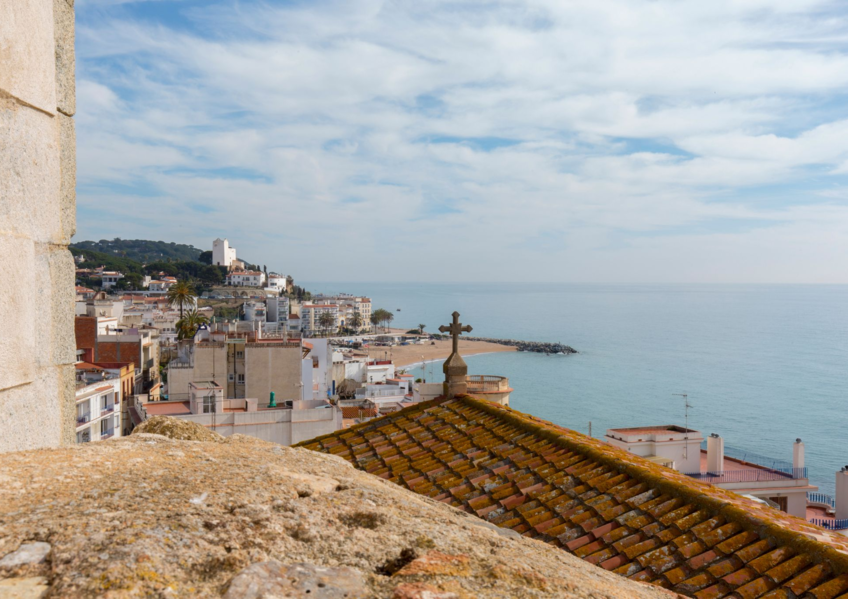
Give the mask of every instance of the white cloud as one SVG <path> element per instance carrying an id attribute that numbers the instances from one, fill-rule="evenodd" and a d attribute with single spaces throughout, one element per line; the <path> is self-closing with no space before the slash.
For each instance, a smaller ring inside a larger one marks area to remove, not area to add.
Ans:
<path id="1" fill-rule="evenodd" d="M 662 0 L 508 0 L 479 3 L 390 3 L 375 1 L 323 1 L 281 6 L 246 2 L 185 9 L 176 22 L 165 10 L 161 20 L 81 5 L 78 12 L 80 237 L 156 237 L 208 245 L 209 238 L 226 233 L 247 256 L 282 256 L 279 267 L 308 279 L 383 278 L 442 278 L 441 260 L 459 254 L 478 280 L 672 280 L 691 259 L 683 280 L 847 280 L 831 249 L 848 224 L 843 204 L 848 170 L 848 121 L 838 120 L 848 78 L 846 18 L 838 3 L 812 0 L 718 0 L 706 4 Z M 130 189 L 144 196 L 137 204 L 162 216 L 115 224 L 97 215 L 132 202 Z M 424 252 L 431 257 L 412 276 L 403 269 Z M 786 253 L 786 243 L 798 245 L 798 254 L 775 265 L 768 260 Z M 343 260 L 356 247 L 356 268 Z M 733 251 L 705 251 L 712 242 Z"/>

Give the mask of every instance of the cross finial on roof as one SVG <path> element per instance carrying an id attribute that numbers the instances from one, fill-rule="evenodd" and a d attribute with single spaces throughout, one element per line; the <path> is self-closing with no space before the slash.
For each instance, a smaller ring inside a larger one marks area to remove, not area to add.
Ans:
<path id="1" fill-rule="evenodd" d="M 459 321 L 460 314 L 456 311 L 452 312 L 453 322 L 449 325 L 443 325 L 439 327 L 439 331 L 443 333 L 449 332 L 452 336 L 453 341 L 452 354 L 458 353 L 459 335 L 463 332 L 471 332 L 473 328 L 469 325 L 462 325 Z"/>
<path id="2" fill-rule="evenodd" d="M 459 321 L 460 314 L 455 311 L 452 315 L 453 319 L 451 325 L 443 325 L 439 327 L 439 331 L 445 333 L 450 333 L 452 336 L 452 353 L 443 365 L 443 371 L 445 374 L 445 387 L 444 394 L 449 397 L 454 397 L 458 395 L 464 395 L 467 390 L 467 365 L 459 354 L 459 337 L 462 332 L 471 332 L 473 327 L 466 325 L 462 325 Z"/>

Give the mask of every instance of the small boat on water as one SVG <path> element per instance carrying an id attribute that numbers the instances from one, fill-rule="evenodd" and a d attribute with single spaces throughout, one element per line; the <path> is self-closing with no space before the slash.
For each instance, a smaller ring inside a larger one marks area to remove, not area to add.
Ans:
<path id="1" fill-rule="evenodd" d="M 395 310 L 399 312 L 402 310 L 399 308 L 397 309 Z"/>

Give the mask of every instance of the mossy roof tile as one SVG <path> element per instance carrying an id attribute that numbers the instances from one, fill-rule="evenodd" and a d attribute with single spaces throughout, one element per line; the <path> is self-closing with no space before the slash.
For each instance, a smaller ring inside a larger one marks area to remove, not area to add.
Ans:
<path id="1" fill-rule="evenodd" d="M 552 423 L 479 399 L 466 397 L 431 401 L 300 444 L 310 449 L 337 455 L 370 472 L 429 497 L 452 504 L 500 526 L 561 547 L 609 570 L 698 598 L 779 596 L 781 591 L 815 599 L 834 599 L 848 591 L 848 539 L 724 490 L 708 486 L 676 472 Z"/>

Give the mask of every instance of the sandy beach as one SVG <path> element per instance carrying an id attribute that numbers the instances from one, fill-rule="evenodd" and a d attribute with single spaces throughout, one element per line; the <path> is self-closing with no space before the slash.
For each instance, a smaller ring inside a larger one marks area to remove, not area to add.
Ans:
<path id="1" fill-rule="evenodd" d="M 386 347 L 375 347 L 367 348 L 370 357 L 377 359 L 390 359 L 394 361 L 395 365 L 401 367 L 422 362 L 445 359 L 451 354 L 452 342 L 448 340 L 437 340 L 433 346 L 428 341 L 426 345 L 417 345 Z M 508 352 L 516 351 L 516 348 L 488 342 L 460 340 L 459 349 L 461 355 L 466 356 L 485 353 Z"/>

